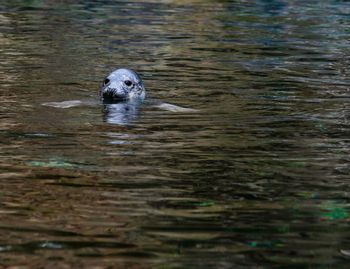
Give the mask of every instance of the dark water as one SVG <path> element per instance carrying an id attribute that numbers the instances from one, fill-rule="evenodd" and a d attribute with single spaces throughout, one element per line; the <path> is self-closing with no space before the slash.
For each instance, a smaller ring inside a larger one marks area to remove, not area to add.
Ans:
<path id="1" fill-rule="evenodd" d="M 0 0 L 0 89 L 1 93 L 0 214 L 0 268 L 321 268 L 350 268 L 350 141 L 349 137 L 350 63 L 350 6 L 348 1 L 335 0 L 313 1 L 286 0 L 224 1 L 96 1 L 58 0 L 8 1 Z M 95 99 L 101 82 L 107 73 L 121 65 L 137 70 L 143 78 L 149 97 L 201 111 L 194 113 L 177 113 L 144 106 L 127 122 L 109 121 L 101 105 L 84 105 L 64 109 L 41 106 L 43 102 Z"/>

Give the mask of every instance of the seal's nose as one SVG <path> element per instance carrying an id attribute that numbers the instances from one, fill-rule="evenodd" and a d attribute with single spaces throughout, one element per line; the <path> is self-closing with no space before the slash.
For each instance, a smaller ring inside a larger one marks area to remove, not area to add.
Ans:
<path id="1" fill-rule="evenodd" d="M 112 99 L 113 97 L 113 92 L 111 91 L 107 91 L 103 92 L 102 98 L 103 97 L 105 99 Z"/>
<path id="2" fill-rule="evenodd" d="M 102 92 L 102 97 L 104 101 L 122 101 L 126 99 L 126 95 L 122 92 L 118 91 L 117 89 L 109 88 L 108 89 Z"/>

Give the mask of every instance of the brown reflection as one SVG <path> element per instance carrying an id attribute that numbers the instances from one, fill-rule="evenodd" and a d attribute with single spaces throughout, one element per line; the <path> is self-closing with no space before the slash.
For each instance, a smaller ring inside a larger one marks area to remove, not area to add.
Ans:
<path id="1" fill-rule="evenodd" d="M 2 60 L 0 68 L 1 111 L 0 198 L 0 255 L 6 266 L 55 267 L 138 268 L 159 266 L 199 268 L 235 267 L 254 268 L 259 263 L 262 267 L 325 266 L 333 265 L 346 268 L 346 261 L 337 258 L 338 249 L 348 249 L 346 228 L 348 187 L 348 121 L 346 65 L 348 19 L 343 13 L 344 3 L 301 3 L 275 0 L 271 1 L 145 1 L 139 2 L 119 1 L 17 1 L 4 5 L 4 12 L 0 15 Z M 198 113 L 172 113 L 147 107 L 122 116 L 118 106 L 107 108 L 104 123 L 102 106 L 80 106 L 64 109 L 49 108 L 39 105 L 44 102 L 57 102 L 96 97 L 100 80 L 109 70 L 125 65 L 140 71 L 150 95 L 168 102 L 199 109 Z M 345 246 L 338 247 L 341 240 Z"/>
<path id="2" fill-rule="evenodd" d="M 143 203 L 128 202 L 128 194 L 115 188 L 102 187 L 96 184 L 97 175 L 62 169 L 38 168 L 23 166 L 17 166 L 15 171 L 9 165 L 0 167 L 10 171 L 1 175 L 1 209 L 0 238 L 1 244 L 0 249 L 3 265 L 9 265 L 25 263 L 31 266 L 38 266 L 54 264 L 61 266 L 65 264 L 72 266 L 79 265 L 97 265 L 101 268 L 117 264 L 123 268 L 135 267 L 140 268 L 149 268 L 151 264 L 148 258 L 155 258 L 154 254 L 139 247 L 137 241 L 142 239 L 133 238 L 136 234 L 134 218 L 138 215 L 128 213 L 137 212 L 139 207 L 144 208 Z M 79 257 L 87 257 L 87 261 Z M 14 196 L 14 189 L 18 190 Z"/>

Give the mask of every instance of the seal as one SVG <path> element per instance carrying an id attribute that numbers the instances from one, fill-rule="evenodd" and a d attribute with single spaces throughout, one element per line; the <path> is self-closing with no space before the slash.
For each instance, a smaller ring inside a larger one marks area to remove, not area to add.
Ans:
<path id="1" fill-rule="evenodd" d="M 103 109 L 103 120 L 109 123 L 121 125 L 126 125 L 134 122 L 138 119 L 141 103 L 155 108 L 172 112 L 189 113 L 197 112 L 199 110 L 179 106 L 167 103 L 157 100 L 144 100 L 146 96 L 146 91 L 142 79 L 135 71 L 125 68 L 121 68 L 110 73 L 103 81 L 99 91 L 100 100 L 102 101 Z M 48 102 L 42 103 L 42 105 L 52 107 L 65 109 L 80 106 L 96 106 L 102 103 L 96 99 L 90 100 L 70 100 L 59 102 Z"/>
<path id="2" fill-rule="evenodd" d="M 104 103 L 112 103 L 124 101 L 142 101 L 145 99 L 146 93 L 144 85 L 142 80 L 138 74 L 132 70 L 123 68 L 114 71 L 107 76 L 104 80 L 101 87 L 100 92 L 100 97 Z"/>

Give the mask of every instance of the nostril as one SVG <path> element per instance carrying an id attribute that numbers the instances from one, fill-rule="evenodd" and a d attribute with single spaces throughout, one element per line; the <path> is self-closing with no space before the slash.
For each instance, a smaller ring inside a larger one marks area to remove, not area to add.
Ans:
<path id="1" fill-rule="evenodd" d="M 117 101 L 125 100 L 127 96 L 116 89 L 107 87 L 105 91 L 103 91 L 102 96 L 102 97 L 104 100 Z"/>
<path id="2" fill-rule="evenodd" d="M 113 91 L 108 89 L 108 90 L 103 92 L 102 97 L 103 95 L 103 98 L 109 99 L 113 98 L 114 94 Z"/>

